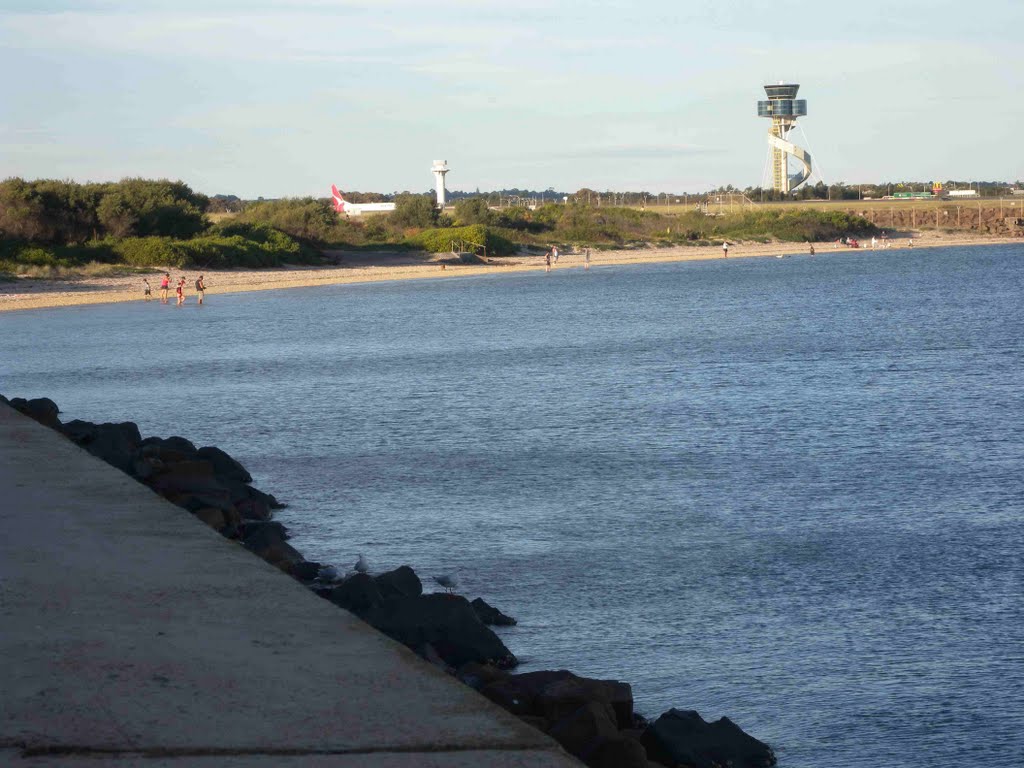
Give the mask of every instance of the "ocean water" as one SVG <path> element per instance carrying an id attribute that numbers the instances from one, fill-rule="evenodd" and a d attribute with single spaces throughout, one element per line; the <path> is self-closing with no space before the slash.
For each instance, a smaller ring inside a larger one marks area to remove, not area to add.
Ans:
<path id="1" fill-rule="evenodd" d="M 559 668 L 632 682 L 638 709 L 651 717 L 673 706 L 726 716 L 775 747 L 782 767 L 1024 765 L 1024 313 L 1024 247 L 1018 245 L 750 259 L 317 288 L 219 296 L 212 284 L 206 306 L 120 305 L 0 314 L 0 391 L 9 396 L 50 396 L 73 418 L 138 421 L 143 434 L 179 435 L 227 449 L 251 469 L 257 486 L 291 503 L 280 515 L 307 557 L 349 566 L 362 552 L 377 571 L 409 563 L 423 576 L 457 569 L 466 595 L 483 597 L 521 622 L 501 635 L 526 669 Z"/>

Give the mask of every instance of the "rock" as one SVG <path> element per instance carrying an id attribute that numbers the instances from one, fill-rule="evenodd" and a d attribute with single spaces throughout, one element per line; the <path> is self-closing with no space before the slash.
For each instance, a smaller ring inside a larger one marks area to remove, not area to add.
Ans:
<path id="1" fill-rule="evenodd" d="M 61 425 L 60 430 L 65 436 L 73 442 L 80 445 L 90 441 L 95 437 L 97 425 L 91 422 L 76 419 Z"/>
<path id="2" fill-rule="evenodd" d="M 141 438 L 137 425 L 132 422 L 95 424 L 79 420 L 74 420 L 59 427 L 60 431 L 73 441 L 98 458 L 131 475 L 133 467 L 134 453 L 141 442 Z"/>
<path id="3" fill-rule="evenodd" d="M 226 524 L 224 514 L 221 510 L 210 507 L 203 507 L 193 512 L 194 516 L 212 528 L 218 531 L 222 530 Z"/>
<path id="4" fill-rule="evenodd" d="M 59 428 L 60 422 L 58 417 L 59 409 L 55 402 L 47 398 L 37 398 L 26 401 L 22 400 L 23 405 L 18 410 L 43 425 L 55 429 Z"/>
<path id="5" fill-rule="evenodd" d="M 243 519 L 257 521 L 269 521 L 272 517 L 272 513 L 270 508 L 267 504 L 260 500 L 255 498 L 246 498 L 234 502 L 234 507 L 236 508 Z"/>
<path id="6" fill-rule="evenodd" d="M 147 438 L 140 443 L 139 455 L 160 465 L 173 465 L 193 459 L 194 455 L 171 447 L 165 446 L 160 438 Z"/>
<path id="7" fill-rule="evenodd" d="M 347 579 L 337 586 L 317 589 L 317 594 L 338 606 L 358 615 L 363 616 L 372 609 L 378 606 L 383 602 L 383 598 L 373 577 L 366 574 L 355 574 Z"/>
<path id="8" fill-rule="evenodd" d="M 571 677 L 572 673 L 566 670 L 541 671 L 508 676 L 502 679 L 485 684 L 480 690 L 483 695 L 503 708 L 516 715 L 540 715 L 540 708 L 537 700 L 544 687 L 553 682 Z"/>
<path id="9" fill-rule="evenodd" d="M 503 669 L 513 667 L 519 662 L 495 634 L 481 623 L 466 599 L 457 595 L 435 593 L 387 600 L 374 607 L 363 617 L 368 623 L 398 641 L 418 652 L 427 644 L 431 645 L 450 667 L 457 668 L 470 661 L 488 663 Z"/>
<path id="10" fill-rule="evenodd" d="M 510 676 L 508 672 L 489 665 L 474 662 L 470 662 L 458 668 L 455 675 L 460 681 L 472 688 L 479 691 L 486 685 L 506 679 Z"/>
<path id="11" fill-rule="evenodd" d="M 480 693 L 514 714 L 531 714 L 543 716 L 550 722 L 558 721 L 587 702 L 595 703 L 604 709 L 618 728 L 629 727 L 633 724 L 633 700 L 630 684 L 609 680 L 600 680 L 580 677 L 566 670 L 542 671 L 510 676 L 484 685 Z"/>
<path id="12" fill-rule="evenodd" d="M 283 526 L 278 523 L 246 523 L 241 529 L 241 541 L 245 547 L 266 561 L 285 570 L 305 560 L 301 554 L 285 541 L 287 534 Z"/>
<path id="13" fill-rule="evenodd" d="M 167 465 L 147 479 L 147 484 L 154 490 L 162 495 L 177 494 L 207 495 L 221 499 L 226 503 L 230 503 L 230 495 L 227 488 L 218 481 L 211 472 L 197 469 L 203 463 L 186 461 L 175 464 Z M 204 465 L 209 468 L 208 464 Z"/>
<path id="14" fill-rule="evenodd" d="M 172 436 L 163 439 L 161 443 L 163 447 L 178 451 L 191 456 L 195 455 L 197 452 L 195 445 L 190 441 L 183 437 L 177 436 Z"/>
<path id="15" fill-rule="evenodd" d="M 250 473 L 237 461 L 224 451 L 214 446 L 206 446 L 198 449 L 197 453 L 203 459 L 210 462 L 213 466 L 218 477 L 227 480 L 249 483 L 252 479 Z"/>
<path id="16" fill-rule="evenodd" d="M 568 751 L 575 756 L 587 762 L 589 758 L 603 742 L 616 738 L 617 730 L 605 707 L 595 702 L 587 702 L 555 723 L 551 724 L 547 732 Z"/>
<path id="17" fill-rule="evenodd" d="M 587 765 L 593 768 L 648 768 L 647 752 L 640 742 L 630 738 L 619 736 L 601 742 L 594 750 L 587 760 Z"/>
<path id="18" fill-rule="evenodd" d="M 768 745 L 750 736 L 728 719 L 724 717 L 712 723 L 705 722 L 696 711 L 671 709 L 656 720 L 643 734 L 642 741 L 650 759 L 668 766 L 684 765 L 696 768 L 715 768 L 720 765 L 727 765 L 733 768 L 765 768 L 776 765 L 774 753 Z"/>
<path id="19" fill-rule="evenodd" d="M 304 561 L 293 566 L 290 574 L 298 580 L 306 582 L 311 582 L 316 579 L 321 567 L 321 563 L 310 561 Z"/>
<path id="20" fill-rule="evenodd" d="M 528 725 L 536 729 L 546 733 L 547 723 L 545 719 L 539 716 L 525 715 L 519 715 L 519 719 Z"/>
<path id="21" fill-rule="evenodd" d="M 538 713 L 552 723 L 561 719 L 587 702 L 595 703 L 605 710 L 618 729 L 622 724 L 612 701 L 613 696 L 628 697 L 625 706 L 629 710 L 623 712 L 623 719 L 628 726 L 632 716 L 632 696 L 628 684 L 619 684 L 612 681 L 602 681 L 582 678 L 572 674 L 562 679 L 553 681 L 543 687 L 538 693 L 535 700 Z M 613 686 L 624 685 L 628 693 L 622 694 Z"/>
<path id="22" fill-rule="evenodd" d="M 404 564 L 396 569 L 386 572 L 373 578 L 384 599 L 404 597 L 415 597 L 422 594 L 422 583 L 412 568 Z"/>
<path id="23" fill-rule="evenodd" d="M 502 613 L 501 611 L 491 606 L 481 598 L 476 598 L 470 603 L 482 622 L 488 626 L 513 626 L 517 624 L 515 619 Z"/>

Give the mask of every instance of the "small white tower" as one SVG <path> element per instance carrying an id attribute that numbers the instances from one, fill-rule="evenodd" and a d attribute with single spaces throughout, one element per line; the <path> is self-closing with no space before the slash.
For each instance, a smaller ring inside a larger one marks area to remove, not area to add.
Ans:
<path id="1" fill-rule="evenodd" d="M 432 167 L 432 171 L 435 176 L 437 204 L 439 208 L 443 209 L 445 205 L 446 201 L 445 176 L 449 169 L 445 160 L 435 160 Z"/>

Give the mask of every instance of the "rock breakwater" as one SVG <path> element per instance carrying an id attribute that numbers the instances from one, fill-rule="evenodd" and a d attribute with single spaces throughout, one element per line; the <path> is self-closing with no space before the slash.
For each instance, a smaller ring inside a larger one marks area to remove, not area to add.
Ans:
<path id="1" fill-rule="evenodd" d="M 776 760 L 769 746 L 751 737 L 726 718 L 708 724 L 694 711 L 672 709 L 651 723 L 634 711 L 632 687 L 623 681 L 589 679 L 564 670 L 511 674 L 518 661 L 490 627 L 512 625 L 516 621 L 479 598 L 472 600 L 452 592 L 426 594 L 419 576 L 408 565 L 380 574 L 354 572 L 344 576 L 335 565 L 308 561 L 290 543 L 286 527 L 273 519 L 273 511 L 284 506 L 274 496 L 253 487 L 251 474 L 235 459 L 215 446 L 198 447 L 184 437 L 143 437 L 134 422 L 95 423 L 78 420 L 61 423 L 59 406 L 48 398 L 7 400 L 0 394 L 0 401 L 58 432 L 98 458 L 115 467 L 310 588 L 317 595 L 354 614 L 499 705 L 556 739 L 565 749 L 592 767 L 694 766 L 698 768 L 773 766 Z"/>

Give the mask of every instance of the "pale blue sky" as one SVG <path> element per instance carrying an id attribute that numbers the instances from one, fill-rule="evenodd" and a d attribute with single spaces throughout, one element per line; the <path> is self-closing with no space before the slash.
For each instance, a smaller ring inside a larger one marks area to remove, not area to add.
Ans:
<path id="1" fill-rule="evenodd" d="M 694 191 L 729 183 L 742 187 L 762 181 L 767 121 L 755 117 L 764 82 L 799 82 L 810 114 L 801 124 L 826 182 L 885 179 L 1019 179 L 1024 177 L 1024 70 L 1020 55 L 1024 15 L 1022 0 L 860 0 L 856 2 L 709 2 L 595 0 L 591 2 L 456 0 L 152 0 L 0 0 L 0 175 L 101 181 L 134 176 L 180 178 L 201 192 L 254 196 L 325 195 L 332 181 L 344 189 L 383 191 L 430 189 L 432 160 L 449 160 L 449 189 L 529 187 Z"/>

